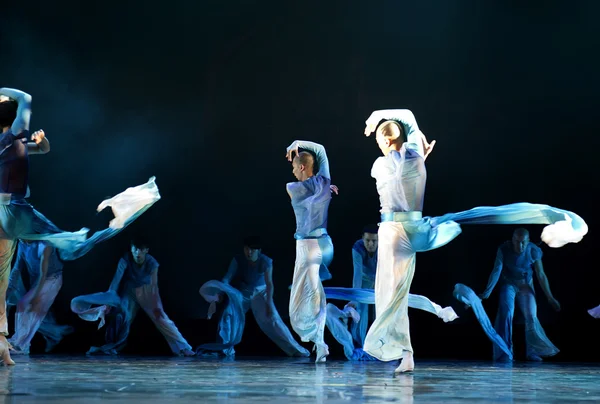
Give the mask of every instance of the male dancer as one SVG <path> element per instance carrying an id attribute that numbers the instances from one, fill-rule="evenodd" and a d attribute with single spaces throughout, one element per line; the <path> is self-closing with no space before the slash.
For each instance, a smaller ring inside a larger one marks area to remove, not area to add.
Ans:
<path id="1" fill-rule="evenodd" d="M 71 303 L 71 309 L 83 319 L 89 321 L 95 321 L 100 320 L 99 329 L 104 323 L 104 318 L 107 313 L 114 312 L 106 332 L 106 344 L 100 347 L 91 347 L 88 354 L 100 353 L 110 355 L 116 355 L 125 347 L 131 324 L 135 318 L 140 307 L 142 308 L 166 339 L 174 355 L 191 356 L 195 355 L 190 346 L 164 311 L 159 293 L 157 276 L 159 264 L 149 253 L 149 245 L 142 240 L 131 240 L 130 251 L 119 262 L 116 273 L 107 292 L 85 295 L 74 298 Z"/>
<path id="2" fill-rule="evenodd" d="M 67 335 L 73 332 L 72 326 L 58 325 L 52 316 L 48 316 L 50 308 L 62 286 L 62 277 L 63 263 L 58 257 L 56 249 L 41 241 L 19 241 L 17 259 L 10 276 L 9 291 L 15 295 L 10 297 L 19 299 L 16 303 L 17 309 L 15 320 L 15 332 L 10 341 L 14 352 L 28 354 L 31 341 L 36 332 L 40 331 L 47 343 L 46 352 L 48 352 Z M 25 293 L 21 275 L 25 271 L 29 272 L 30 288 Z"/>
<path id="3" fill-rule="evenodd" d="M 304 342 L 313 342 L 317 351 L 316 363 L 325 362 L 329 351 L 324 341 L 324 331 L 326 316 L 326 301 L 319 273 L 324 260 L 325 251 L 333 251 L 331 240 L 327 233 L 327 215 L 332 191 L 337 193 L 337 188 L 331 185 L 329 165 L 325 149 L 322 145 L 313 142 L 296 140 L 287 148 L 286 157 L 292 163 L 293 173 L 298 181 L 287 184 L 287 190 L 295 213 L 297 226 L 295 235 L 296 243 L 296 259 L 289 306 L 291 326 Z M 315 153 L 316 159 L 310 152 Z M 318 165 L 318 172 L 314 169 Z"/>
<path id="4" fill-rule="evenodd" d="M 526 358 L 530 361 L 542 361 L 542 357 L 552 356 L 560 352 L 547 337 L 537 317 L 537 308 L 533 284 L 533 274 L 534 270 L 543 291 L 547 298 L 549 303 L 556 311 L 560 311 L 560 304 L 552 295 L 542 262 L 542 250 L 533 243 L 529 243 L 529 232 L 523 228 L 518 228 L 513 232 L 512 240 L 501 245 L 498 249 L 493 270 L 490 276 L 487 287 L 480 297 L 487 300 L 500 279 L 500 296 L 498 310 L 495 325 L 496 332 L 500 335 L 512 353 L 512 326 L 515 302 L 516 300 L 525 318 L 526 342 Z M 509 361 L 510 359 L 498 346 L 494 345 L 494 360 L 501 361 Z"/>
<path id="5" fill-rule="evenodd" d="M 243 253 L 234 257 L 225 276 L 221 282 L 213 280 L 206 283 L 200 288 L 200 293 L 210 304 L 208 318 L 216 311 L 216 303 L 227 301 L 220 320 L 218 333 L 221 343 L 201 345 L 197 350 L 221 351 L 227 356 L 235 355 L 234 346 L 241 341 L 245 324 L 245 316 L 250 308 L 261 330 L 289 356 L 300 356 L 307 357 L 311 354 L 296 342 L 288 329 L 281 319 L 273 302 L 274 289 L 272 277 L 273 269 L 272 259 L 262 253 L 262 246 L 259 237 L 245 237 L 244 242 Z"/>
<path id="6" fill-rule="evenodd" d="M 431 250 L 445 245 L 461 233 L 460 224 L 547 224 L 542 233 L 542 240 L 552 247 L 559 247 L 567 243 L 580 241 L 587 232 L 587 226 L 581 218 L 573 213 L 545 205 L 520 203 L 496 207 L 478 207 L 470 210 L 432 218 L 422 218 L 422 211 L 426 178 L 425 161 L 436 141 L 429 143 L 419 129 L 413 114 L 408 110 L 386 110 L 374 112 L 366 122 L 365 136 L 376 130 L 376 141 L 384 156 L 377 159 L 372 168 L 372 176 L 376 179 L 378 192 L 380 196 L 382 219 L 378 233 L 379 239 L 378 264 L 375 288 L 376 318 L 365 339 L 364 351 L 382 361 L 402 360 L 395 372 L 405 372 L 414 370 L 413 351 L 410 340 L 408 314 L 408 298 L 410 286 L 414 275 L 416 252 Z"/>
<path id="7" fill-rule="evenodd" d="M 11 263 L 17 240 L 42 240 L 59 250 L 59 256 L 65 260 L 73 260 L 87 253 L 94 245 L 115 235 L 139 216 L 161 197 L 152 177 L 145 185 L 129 188 L 124 192 L 110 199 L 103 201 L 98 207 L 98 212 L 111 205 L 115 218 L 110 223 L 110 227 L 87 238 L 88 229 L 82 229 L 76 233 L 63 232 L 30 205 L 25 199 L 29 194 L 28 179 L 29 163 L 28 159 L 29 153 L 45 153 L 49 151 L 49 144 L 42 130 L 33 134 L 28 143 L 32 96 L 19 90 L 0 87 L 0 272 L 0 361 L 10 365 L 14 364 L 8 351 L 9 345 L 6 339 L 8 328 L 6 312 L 6 294 Z"/>

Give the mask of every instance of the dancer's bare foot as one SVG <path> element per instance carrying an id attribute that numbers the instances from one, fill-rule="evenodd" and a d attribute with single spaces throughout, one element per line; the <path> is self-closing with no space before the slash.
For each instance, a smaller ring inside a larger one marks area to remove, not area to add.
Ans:
<path id="1" fill-rule="evenodd" d="M 324 363 L 326 362 L 326 358 L 329 354 L 328 346 L 324 344 L 322 345 L 318 344 L 320 345 L 315 344 L 316 350 L 316 352 L 317 350 L 315 363 Z"/>
<path id="2" fill-rule="evenodd" d="M 401 373 L 412 372 L 414 369 L 415 365 L 413 356 L 412 352 L 406 351 L 405 351 L 400 359 L 401 361 L 398 367 L 396 368 L 395 373 Z"/>
<path id="3" fill-rule="evenodd" d="M 185 356 L 186 357 L 196 356 L 196 353 L 194 351 L 187 349 L 181 351 L 181 355 Z"/>
<path id="4" fill-rule="evenodd" d="M 2 362 L 7 365 L 15 365 L 15 363 L 11 358 L 9 350 L 10 346 L 4 335 L 0 335 L 0 362 Z"/>

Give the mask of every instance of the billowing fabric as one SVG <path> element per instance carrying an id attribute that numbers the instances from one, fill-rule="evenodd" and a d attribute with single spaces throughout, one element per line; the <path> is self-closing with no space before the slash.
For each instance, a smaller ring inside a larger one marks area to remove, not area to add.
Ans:
<path id="1" fill-rule="evenodd" d="M 600 305 L 592 309 L 588 310 L 588 312 L 592 317 L 596 318 L 600 318 Z"/>
<path id="2" fill-rule="evenodd" d="M 325 287 L 324 289 L 327 299 L 336 300 L 353 301 L 369 305 L 375 304 L 375 293 L 373 289 L 362 289 L 333 287 Z M 409 294 L 408 299 L 408 307 L 428 312 L 435 315 L 445 322 L 450 322 L 459 317 L 451 306 L 443 307 L 435 303 L 423 295 Z"/>
<path id="3" fill-rule="evenodd" d="M 343 311 L 331 304 L 328 304 L 326 325 L 334 337 L 344 348 L 344 353 L 348 359 L 353 360 L 371 359 L 372 358 L 364 353 L 360 345 L 356 349 L 353 340 L 353 336 L 348 330 L 348 320 L 352 317 L 348 312 L 348 305 Z M 366 307 L 375 303 L 375 294 L 373 289 L 344 288 L 338 287 L 325 287 L 324 290 L 328 300 L 337 300 L 354 301 Z M 409 294 L 408 299 L 408 307 L 426 311 L 435 315 L 445 322 L 449 322 L 454 320 L 458 317 L 453 308 L 449 306 L 444 308 L 433 302 L 424 296 Z M 361 316 L 359 322 L 353 321 L 353 324 L 359 324 L 364 320 Z"/>
<path id="4" fill-rule="evenodd" d="M 111 319 L 108 324 L 106 332 L 106 344 L 100 347 L 91 347 L 87 354 L 94 354 L 98 353 L 114 355 L 121 351 L 125 347 L 131 325 L 135 318 L 140 307 L 142 308 L 168 343 L 170 349 L 175 355 L 179 355 L 187 350 L 191 350 L 191 346 L 187 342 L 178 330 L 176 326 L 169 318 L 164 311 L 159 293 L 158 288 L 152 285 L 145 285 L 137 288 L 128 290 L 126 294 L 121 297 L 121 301 L 119 306 L 114 313 L 110 313 Z"/>
<path id="5" fill-rule="evenodd" d="M 488 337 L 497 349 L 504 353 L 509 360 L 513 359 L 512 349 L 507 346 L 504 340 L 496 331 L 492 325 L 486 312 L 481 303 L 481 299 L 467 286 L 461 283 L 455 285 L 453 296 L 459 301 L 472 308 L 477 319 Z"/>
<path id="6" fill-rule="evenodd" d="M 87 238 L 88 229 L 84 228 L 77 232 L 63 232 L 27 202 L 23 199 L 11 200 L 9 205 L 0 204 L 0 296 L 5 296 L 12 259 L 14 254 L 17 240 L 44 241 L 58 250 L 59 257 L 63 260 L 73 260 L 79 258 L 88 252 L 97 244 L 114 236 L 131 223 L 157 201 L 161 198 L 153 176 L 147 183 L 136 187 L 132 187 L 112 198 L 103 201 L 98 208 L 98 212 L 110 206 L 115 217 L 110 223 L 109 228 L 96 232 L 92 237 Z M 8 335 L 8 330 L 5 299 L 0 299 L 0 334 Z"/>
<path id="7" fill-rule="evenodd" d="M 246 287 L 242 292 L 228 284 L 214 280 L 206 283 L 201 287 L 200 293 L 206 301 L 210 303 L 208 315 L 209 320 L 216 310 L 216 306 L 220 294 L 225 294 L 227 298 L 219 323 L 218 334 L 220 342 L 200 345 L 196 350 L 200 353 L 204 351 L 223 351 L 226 355 L 230 356 L 235 354 L 234 346 L 241 341 L 245 325 L 245 315 L 251 309 L 256 321 L 263 332 L 289 356 L 310 356 L 309 352 L 295 341 L 289 330 L 275 309 L 270 318 L 267 314 L 267 303 L 266 286 L 258 281 L 253 291 Z"/>
<path id="8" fill-rule="evenodd" d="M 460 234 L 460 224 L 549 224 L 542 230 L 542 240 L 552 247 L 559 247 L 570 242 L 578 242 L 587 232 L 587 225 L 580 217 L 573 213 L 546 205 L 522 203 L 495 207 L 479 207 L 467 211 L 449 214 L 443 216 L 407 222 L 383 222 L 379 228 L 378 268 L 375 291 L 376 301 L 376 320 L 369 330 L 365 343 L 364 351 L 381 360 L 392 360 L 400 358 L 404 350 L 413 352 L 410 342 L 408 316 L 408 293 L 414 272 L 416 252 L 431 250 L 443 246 Z M 539 334 L 538 326 L 531 327 Z"/>
<path id="9" fill-rule="evenodd" d="M 99 321 L 98 329 L 102 328 L 105 324 L 107 311 L 120 308 L 121 303 L 121 299 L 115 290 L 108 290 L 110 291 L 83 295 L 73 298 L 71 302 L 71 310 L 81 318 L 84 320 L 92 322 Z"/>
<path id="10" fill-rule="evenodd" d="M 326 326 L 336 341 L 342 345 L 346 358 L 350 360 L 368 360 L 371 358 L 367 355 L 363 355 L 362 348 L 355 349 L 355 347 L 352 336 L 348 329 L 348 321 L 357 319 L 352 317 L 352 311 L 353 309 L 347 306 L 342 310 L 329 302 L 326 306 L 327 313 L 326 318 Z"/>

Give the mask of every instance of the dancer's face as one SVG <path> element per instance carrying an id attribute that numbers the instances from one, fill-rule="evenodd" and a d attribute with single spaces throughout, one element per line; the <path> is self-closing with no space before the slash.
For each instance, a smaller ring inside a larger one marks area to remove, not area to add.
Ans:
<path id="1" fill-rule="evenodd" d="M 254 249 L 247 246 L 245 246 L 244 249 L 244 254 L 247 260 L 252 262 L 256 262 L 258 260 L 261 250 L 262 249 Z"/>
<path id="2" fill-rule="evenodd" d="M 140 248 L 135 246 L 131 246 L 131 251 L 133 258 L 136 263 L 140 265 L 144 263 L 146 258 L 146 256 L 149 250 L 148 248 Z"/>
<path id="3" fill-rule="evenodd" d="M 369 233 L 364 233 L 362 239 L 366 250 L 370 253 L 374 253 L 377 251 L 378 245 L 378 236 L 377 234 Z"/>
<path id="4" fill-rule="evenodd" d="M 516 253 L 520 254 L 524 252 L 529 242 L 529 236 L 527 235 L 513 235 L 512 241 L 514 250 Z"/>
<path id="5" fill-rule="evenodd" d="M 294 159 L 292 163 L 293 170 L 293 174 L 296 179 L 300 181 L 302 180 L 302 173 L 304 169 L 304 165 L 300 164 L 299 159 Z"/>

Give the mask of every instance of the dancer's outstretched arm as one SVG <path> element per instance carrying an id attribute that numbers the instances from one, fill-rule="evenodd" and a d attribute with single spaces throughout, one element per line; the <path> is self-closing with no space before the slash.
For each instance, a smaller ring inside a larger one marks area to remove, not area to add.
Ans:
<path id="1" fill-rule="evenodd" d="M 353 282 L 352 289 L 362 289 L 363 265 L 363 259 L 361 254 L 357 251 L 353 249 L 352 251 L 353 263 L 354 274 L 353 275 Z M 358 307 L 358 303 L 355 301 L 350 301 L 347 305 L 348 305 L 356 309 Z"/>
<path id="2" fill-rule="evenodd" d="M 353 265 L 354 272 L 353 277 L 353 288 L 358 289 L 362 288 L 363 266 L 363 258 L 361 254 L 357 251 L 353 249 L 352 251 Z"/>
<path id="3" fill-rule="evenodd" d="M 273 268 L 271 263 L 266 269 L 264 275 L 265 282 L 266 286 L 266 305 L 267 317 L 271 317 L 274 311 L 274 300 L 273 302 L 274 289 L 272 277 L 272 272 Z"/>
<path id="4" fill-rule="evenodd" d="M 535 272 L 541 287 L 548 300 L 549 304 L 553 307 L 554 310 L 559 311 L 561 307 L 559 303 L 553 296 L 551 292 L 547 276 L 546 276 L 541 259 L 537 259 L 533 264 Z"/>
<path id="5" fill-rule="evenodd" d="M 127 263 L 125 259 L 121 259 L 119 262 L 116 273 L 115 274 L 109 288 L 109 291 L 112 291 L 117 292 L 123 276 L 125 272 L 127 265 Z"/>
<path id="6" fill-rule="evenodd" d="M 231 281 L 235 275 L 237 271 L 238 267 L 236 259 L 234 257 L 231 262 L 229 266 L 228 270 L 226 274 L 222 280 L 222 282 L 226 284 L 230 284 Z"/>
<path id="7" fill-rule="evenodd" d="M 17 89 L 5 88 L 0 88 L 0 96 L 4 96 L 16 101 L 18 105 L 16 118 L 11 126 L 11 133 L 15 136 L 21 134 L 21 132 L 29 130 L 31 111 L 31 105 L 32 99 L 31 95 Z"/>
<path id="8" fill-rule="evenodd" d="M 479 297 L 482 299 L 486 299 L 489 297 L 498 281 L 503 267 L 503 255 L 501 250 L 499 247 L 496 257 L 493 271 L 490 275 L 487 286 L 485 290 Z"/>

